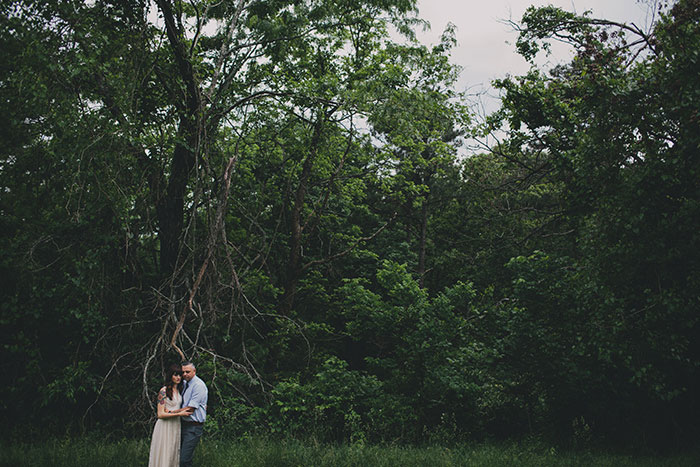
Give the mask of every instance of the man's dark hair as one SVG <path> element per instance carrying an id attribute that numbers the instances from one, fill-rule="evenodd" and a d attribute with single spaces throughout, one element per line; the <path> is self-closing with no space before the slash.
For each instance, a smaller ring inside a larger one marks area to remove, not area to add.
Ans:
<path id="1" fill-rule="evenodd" d="M 196 367 L 195 364 L 189 361 L 184 361 L 186 362 L 182 362 L 181 366 L 183 367 L 186 366 L 192 366 L 196 371 Z"/>

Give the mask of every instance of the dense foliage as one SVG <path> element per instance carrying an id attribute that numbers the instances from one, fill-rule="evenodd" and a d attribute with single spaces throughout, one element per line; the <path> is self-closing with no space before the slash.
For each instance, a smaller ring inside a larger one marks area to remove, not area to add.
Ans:
<path id="1" fill-rule="evenodd" d="M 700 89 L 700 1 L 681 0 L 663 9 L 652 31 L 550 8 L 530 8 L 521 21 L 517 51 L 530 60 L 553 39 L 570 43 L 575 55 L 567 64 L 497 81 L 503 106 L 483 123 L 472 122 L 464 98 L 453 89 L 459 71 L 449 60 L 455 32 L 448 27 L 437 46 L 425 47 L 412 40 L 413 0 L 59 1 L 23 0 L 0 5 L 0 111 L 1 312 L 3 393 L 1 421 L 18 433 L 59 433 L 71 429 L 148 430 L 164 364 L 192 358 L 210 387 L 209 436 L 244 437 L 257 433 L 366 443 L 381 441 L 450 443 L 460 439 L 545 434 L 582 444 L 598 439 L 666 445 L 697 439 L 700 381 Z M 464 137 L 480 138 L 491 132 L 505 136 L 486 152 L 457 157 Z M 403 43 L 392 41 L 390 31 L 403 33 Z"/>

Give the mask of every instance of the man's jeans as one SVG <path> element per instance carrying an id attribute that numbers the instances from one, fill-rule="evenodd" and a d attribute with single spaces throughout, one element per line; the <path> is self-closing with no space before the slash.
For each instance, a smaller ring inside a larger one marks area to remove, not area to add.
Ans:
<path id="1" fill-rule="evenodd" d="M 203 432 L 203 425 L 192 425 L 183 423 L 181 427 L 181 440 L 180 463 L 180 467 L 191 467 L 192 465 L 193 457 L 195 449 Z"/>

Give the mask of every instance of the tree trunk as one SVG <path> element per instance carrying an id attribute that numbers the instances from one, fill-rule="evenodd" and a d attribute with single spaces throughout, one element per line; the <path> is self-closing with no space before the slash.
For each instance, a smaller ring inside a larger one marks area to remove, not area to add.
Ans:
<path id="1" fill-rule="evenodd" d="M 287 266 L 287 273 L 284 285 L 284 292 L 282 300 L 282 312 L 287 313 L 292 310 L 297 287 L 302 271 L 302 240 L 303 229 L 301 217 L 308 185 L 320 142 L 323 124 L 323 115 L 320 115 L 314 127 L 314 131 L 311 142 L 308 154 L 304 161 L 302 172 L 295 195 L 294 205 L 291 212 L 290 219 L 290 251 Z"/>
<path id="2" fill-rule="evenodd" d="M 157 201 L 157 212 L 159 227 L 161 273 L 167 277 L 175 272 L 181 245 L 184 222 L 184 197 L 190 177 L 196 161 L 196 152 L 199 145 L 199 130 L 203 115 L 200 85 L 195 73 L 185 42 L 185 32 L 178 26 L 173 13 L 172 6 L 169 0 L 156 0 L 164 19 L 168 39 L 171 46 L 179 74 L 185 89 L 184 104 L 181 108 L 177 142 L 174 149 L 168 185 L 162 197 Z"/>
<path id="3" fill-rule="evenodd" d="M 157 203 L 157 214 L 159 225 L 160 259 L 161 272 L 165 278 L 175 271 L 180 250 L 184 220 L 184 198 L 191 171 L 195 164 L 195 154 L 182 143 L 178 143 L 175 147 L 171 164 L 171 172 L 166 191 Z M 191 147 L 195 146 L 197 135 L 190 129 L 188 124 L 181 124 L 181 128 L 185 125 L 185 129 L 180 132 Z M 190 133 L 186 137 L 183 133 Z"/>

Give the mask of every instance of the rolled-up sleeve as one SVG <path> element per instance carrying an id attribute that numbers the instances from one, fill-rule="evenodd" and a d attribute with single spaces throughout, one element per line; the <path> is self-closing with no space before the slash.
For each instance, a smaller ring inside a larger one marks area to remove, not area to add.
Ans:
<path id="1" fill-rule="evenodd" d="M 193 408 L 197 409 L 201 408 L 206 410 L 207 401 L 208 397 L 208 390 L 204 384 L 195 384 L 191 389 L 190 396 L 188 401 L 186 405 Z"/>

